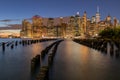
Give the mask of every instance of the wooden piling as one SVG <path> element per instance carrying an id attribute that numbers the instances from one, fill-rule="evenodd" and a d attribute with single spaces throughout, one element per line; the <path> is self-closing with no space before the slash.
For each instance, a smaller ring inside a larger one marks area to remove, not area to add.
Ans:
<path id="1" fill-rule="evenodd" d="M 2 42 L 2 50 L 5 51 L 5 42 Z"/>

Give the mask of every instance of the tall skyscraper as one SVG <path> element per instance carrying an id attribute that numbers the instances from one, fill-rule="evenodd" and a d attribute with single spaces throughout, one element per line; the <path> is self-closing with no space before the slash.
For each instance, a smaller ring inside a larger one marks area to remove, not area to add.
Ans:
<path id="1" fill-rule="evenodd" d="M 93 15 L 91 21 L 92 23 L 96 22 L 96 17 L 94 16 Z"/>
<path id="2" fill-rule="evenodd" d="M 96 18 L 96 23 L 100 22 L 100 17 L 99 6 L 97 6 Z"/>
<path id="3" fill-rule="evenodd" d="M 107 17 L 106 16 L 106 21 L 109 22 L 111 22 L 111 17 L 109 13 Z"/>
<path id="4" fill-rule="evenodd" d="M 82 28 L 83 26 L 83 31 L 81 32 L 86 33 L 87 21 L 87 15 L 86 10 L 83 15 L 83 20 L 82 24 L 83 22 Z"/>
<path id="5" fill-rule="evenodd" d="M 116 27 L 118 23 L 118 20 L 116 18 L 115 16 L 113 22 L 114 20 L 113 25 L 115 27 Z"/>

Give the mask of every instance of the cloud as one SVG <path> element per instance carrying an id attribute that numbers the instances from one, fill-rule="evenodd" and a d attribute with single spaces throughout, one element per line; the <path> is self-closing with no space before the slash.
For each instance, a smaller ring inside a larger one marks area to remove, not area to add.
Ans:
<path id="1" fill-rule="evenodd" d="M 14 27 L 19 26 L 20 28 L 21 24 L 8 24 L 8 27 Z"/>
<path id="2" fill-rule="evenodd" d="M 9 22 L 16 21 L 20 21 L 20 19 L 3 19 L 5 20 L 0 20 L 0 22 Z"/>
<path id="3" fill-rule="evenodd" d="M 0 27 L 0 30 L 4 30 L 11 29 L 21 29 L 22 27 L 22 25 L 20 24 L 9 24 L 5 27 Z"/>

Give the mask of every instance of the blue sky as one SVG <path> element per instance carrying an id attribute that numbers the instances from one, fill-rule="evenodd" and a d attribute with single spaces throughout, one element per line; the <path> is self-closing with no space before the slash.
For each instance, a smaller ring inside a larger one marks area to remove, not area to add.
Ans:
<path id="1" fill-rule="evenodd" d="M 80 12 L 81 17 L 82 16 L 84 11 L 86 11 L 89 18 L 94 15 L 95 15 L 97 6 L 101 7 L 100 8 L 101 19 L 104 19 L 109 13 L 113 18 L 114 16 L 117 17 L 119 20 L 120 18 L 120 9 L 119 11 L 120 5 L 120 0 L 0 0 L 0 20 L 4 20 L 2 21 L 0 21 L 0 27 L 2 26 L 6 26 L 8 24 L 20 24 L 22 20 L 26 18 L 30 18 L 35 15 L 39 15 L 43 17 L 52 17 L 69 16 L 74 15 L 77 13 L 75 12 Z M 11 21 L 3 21 L 9 19 Z"/>

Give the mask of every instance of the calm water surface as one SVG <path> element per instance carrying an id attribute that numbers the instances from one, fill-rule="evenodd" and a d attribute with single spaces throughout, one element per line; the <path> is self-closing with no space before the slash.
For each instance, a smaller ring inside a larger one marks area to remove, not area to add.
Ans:
<path id="1" fill-rule="evenodd" d="M 87 47 L 71 41 L 67 40 L 67 41 L 62 42 L 59 46 L 56 57 L 55 56 L 54 64 L 50 70 L 50 80 L 120 80 L 120 60 L 119 58 L 115 58 L 113 55 L 111 58 L 109 54 L 104 54 L 94 50 Z"/>
<path id="2" fill-rule="evenodd" d="M 12 41 L 20 40 L 22 39 L 16 38 L 17 39 L 9 38 L 0 38 L 0 44 L 1 42 L 5 42 Z"/>
<path id="3" fill-rule="evenodd" d="M 42 42 L 38 44 L 34 44 L 29 46 L 24 46 L 24 47 L 21 45 L 18 46 L 11 50 L 11 48 L 10 47 L 6 47 L 6 48 L 5 52 L 2 51 L 0 46 L 0 80 L 31 80 L 31 76 L 30 65 L 30 60 L 35 56 L 38 54 L 40 54 L 41 51 L 47 46 L 54 42 L 55 41 L 49 41 L 47 42 Z M 17 40 L 17 39 L 10 39 L 10 41 L 13 40 Z M 19 40 L 21 39 L 18 39 L 18 41 Z M 3 42 L 3 39 L 2 40 Z"/>
<path id="4" fill-rule="evenodd" d="M 57 53 L 54 59 L 54 63 L 50 69 L 49 76 L 50 80 L 120 80 L 120 58 L 110 57 L 110 55 L 108 54 L 104 54 L 87 47 L 76 43 L 70 40 L 65 40 L 60 44 L 58 48 Z M 12 50 L 8 47 L 7 47 L 5 52 L 3 53 L 0 46 L 0 80 L 31 80 L 30 65 L 30 60 L 35 56 L 41 52 L 44 48 L 54 42 L 55 41 L 49 41 L 47 42 L 42 42 L 38 44 L 34 44 L 29 46 L 24 46 L 20 45 L 16 47 Z M 1 42 L 1 38 L 0 40 Z"/>

